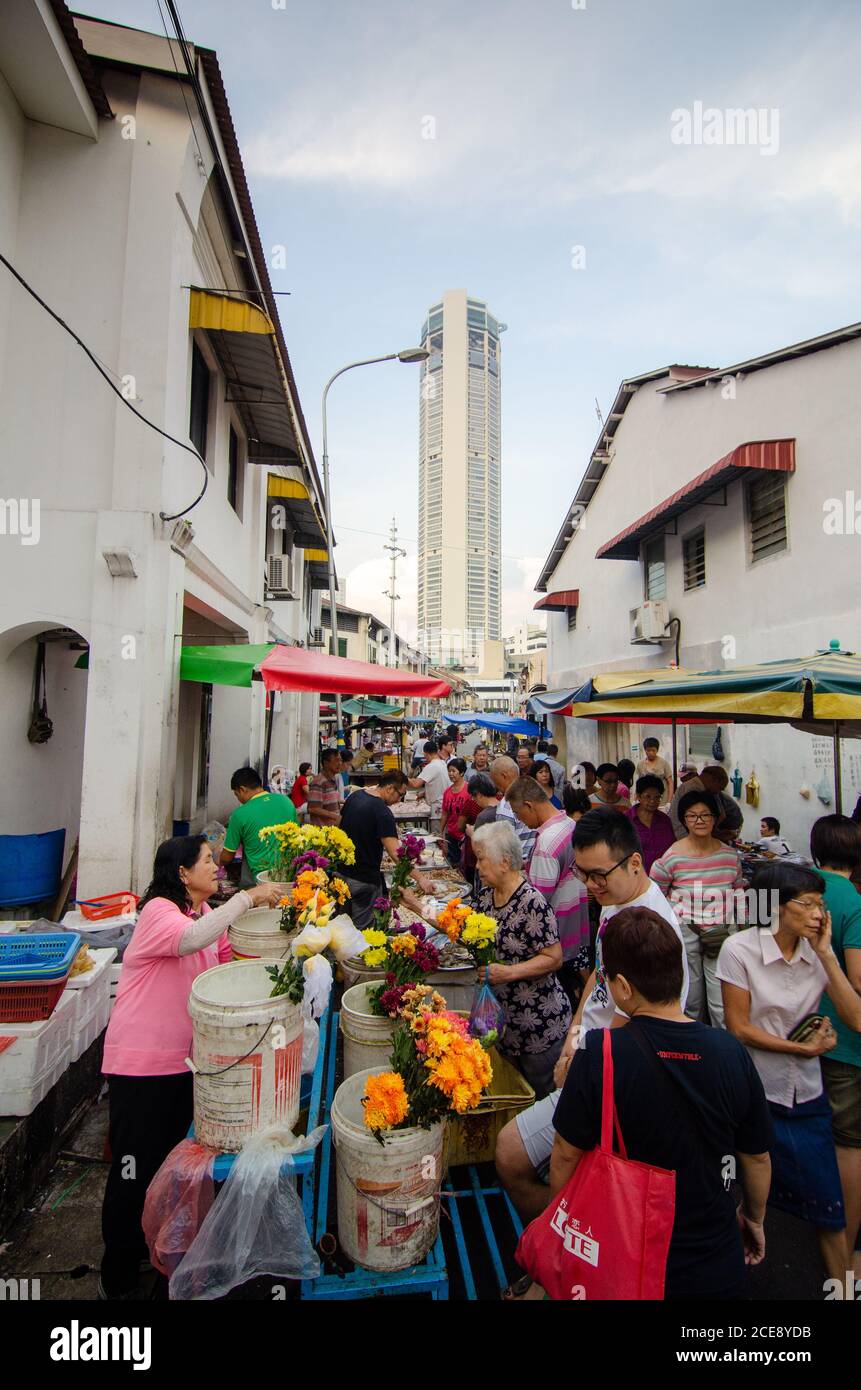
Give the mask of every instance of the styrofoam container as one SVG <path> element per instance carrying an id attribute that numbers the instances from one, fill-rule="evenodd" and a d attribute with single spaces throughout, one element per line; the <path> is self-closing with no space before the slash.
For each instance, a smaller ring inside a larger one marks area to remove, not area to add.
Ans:
<path id="1" fill-rule="evenodd" d="M 69 980 L 66 991 L 72 990 L 76 996 L 77 1016 L 72 1042 L 72 1062 L 76 1061 L 107 1026 L 111 1010 L 111 971 L 117 954 L 115 948 L 90 950 L 96 964 L 92 970 Z"/>
<path id="2" fill-rule="evenodd" d="M 110 1017 L 112 1002 L 108 994 L 100 992 L 97 996 L 98 1002 L 97 1008 L 82 1027 L 78 1027 L 72 1038 L 72 1052 L 71 1061 L 76 1062 L 107 1027 Z"/>
<path id="3" fill-rule="evenodd" d="M 49 1019 L 25 1024 L 0 1023 L 0 1089 L 31 1085 L 54 1065 L 65 1049 L 69 1047 L 77 1019 L 76 998 L 64 990 Z"/>
<path id="4" fill-rule="evenodd" d="M 92 921 L 86 918 L 80 911 L 74 909 L 67 912 L 62 919 L 62 926 L 66 929 L 91 933 L 110 930 L 125 925 L 135 925 L 137 918 L 137 912 L 124 913 L 101 921 Z"/>
<path id="5" fill-rule="evenodd" d="M 8 1081 L 0 1068 L 0 1115 L 22 1117 L 32 1113 L 68 1068 L 71 1061 L 71 1045 L 67 1044 L 55 1061 L 40 1075 L 29 1080 L 11 1077 Z"/>

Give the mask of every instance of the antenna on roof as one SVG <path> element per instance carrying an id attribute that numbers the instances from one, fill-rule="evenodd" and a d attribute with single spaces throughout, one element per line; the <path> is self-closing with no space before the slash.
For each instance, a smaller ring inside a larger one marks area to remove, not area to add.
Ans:
<path id="1" fill-rule="evenodd" d="M 595 397 L 595 404 L 596 414 L 598 418 L 600 424 L 603 429 L 605 423 L 603 414 L 598 401 Z"/>

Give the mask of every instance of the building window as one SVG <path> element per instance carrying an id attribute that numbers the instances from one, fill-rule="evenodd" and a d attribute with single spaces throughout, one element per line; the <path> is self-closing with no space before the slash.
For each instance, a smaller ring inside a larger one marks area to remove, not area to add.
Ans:
<path id="1" fill-rule="evenodd" d="M 683 539 L 683 557 L 684 587 L 686 591 L 704 587 L 706 580 L 705 549 L 704 530 L 700 530 Z"/>
<path id="2" fill-rule="evenodd" d="M 229 504 L 241 519 L 244 477 L 240 455 L 239 437 L 231 424 L 229 431 L 228 466 L 228 482 L 227 493 Z"/>
<path id="3" fill-rule="evenodd" d="M 200 687 L 200 717 L 198 754 L 197 804 L 205 806 L 208 800 L 208 791 L 211 751 L 212 702 L 213 692 L 212 684 L 202 683 Z"/>
<path id="4" fill-rule="evenodd" d="M 210 388 L 210 372 L 202 352 L 197 343 L 192 343 L 192 365 L 189 434 L 191 441 L 202 458 L 206 459 Z"/>
<path id="5" fill-rule="evenodd" d="M 644 598 L 649 601 L 662 599 L 666 597 L 666 580 L 665 547 L 664 537 L 660 536 L 646 543 L 644 547 Z"/>
<path id="6" fill-rule="evenodd" d="M 708 724 L 689 725 L 688 734 L 688 752 L 692 759 L 698 761 L 702 759 L 711 762 L 713 758 L 712 746 L 716 738 L 718 730 L 718 725 Z"/>
<path id="7" fill-rule="evenodd" d="M 569 632 L 576 630 L 577 620 L 577 614 L 578 610 L 576 606 L 572 606 L 567 609 L 567 626 Z"/>
<path id="8" fill-rule="evenodd" d="M 786 481 L 784 473 L 768 473 L 763 476 L 748 482 L 746 492 L 749 535 L 749 553 L 751 564 L 787 548 L 786 497 Z"/>

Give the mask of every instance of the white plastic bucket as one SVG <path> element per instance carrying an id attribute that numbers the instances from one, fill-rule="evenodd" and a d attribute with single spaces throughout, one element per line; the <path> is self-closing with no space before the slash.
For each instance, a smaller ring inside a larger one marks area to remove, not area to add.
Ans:
<path id="1" fill-rule="evenodd" d="M 378 982 L 385 978 L 385 971 L 368 967 L 357 957 L 352 957 L 343 962 L 341 968 L 343 976 L 344 990 L 349 989 L 358 984 L 374 981 Z"/>
<path id="2" fill-rule="evenodd" d="M 206 970 L 193 983 L 188 1008 L 193 1024 L 194 1098 L 195 1137 L 199 1143 L 222 1152 L 237 1152 L 253 1132 L 275 1123 L 293 1126 L 299 1115 L 303 1026 L 300 1010 L 284 996 L 269 998 L 273 986 L 264 966 L 280 961 L 240 961 Z"/>
<path id="3" fill-rule="evenodd" d="M 257 882 L 271 887 L 276 887 L 280 889 L 282 896 L 289 896 L 292 892 L 295 886 L 295 881 L 283 881 L 272 876 L 275 871 L 262 871 L 256 875 Z"/>
<path id="4" fill-rule="evenodd" d="M 330 1116 L 335 1147 L 338 1236 L 342 1249 L 354 1263 L 375 1271 L 399 1271 L 422 1261 L 437 1237 L 445 1123 L 441 1121 L 429 1129 L 411 1128 L 387 1133 L 382 1146 L 364 1124 L 361 1101 L 367 1077 L 387 1069 L 379 1066 L 359 1072 L 342 1082 L 335 1095 Z"/>
<path id="5" fill-rule="evenodd" d="M 372 981 L 355 985 L 345 991 L 342 997 L 340 1013 L 340 1028 L 343 1038 L 344 1079 L 348 1078 L 358 1072 L 371 1067 L 384 1068 L 389 1067 L 394 1020 L 372 1013 L 368 997 L 371 991 L 377 987 L 377 982 Z"/>
<path id="6" fill-rule="evenodd" d="M 285 959 L 289 951 L 290 943 L 296 931 L 284 932 L 280 929 L 281 909 L 258 908 L 247 911 L 228 928 L 228 939 L 233 949 L 234 956 L 237 960 L 248 959 Z"/>

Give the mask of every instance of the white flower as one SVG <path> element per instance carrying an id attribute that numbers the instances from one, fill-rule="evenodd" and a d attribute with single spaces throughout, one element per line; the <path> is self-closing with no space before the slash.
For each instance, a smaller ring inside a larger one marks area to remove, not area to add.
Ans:
<path id="1" fill-rule="evenodd" d="M 332 986 L 333 974 L 330 962 L 322 954 L 312 954 L 306 959 L 303 966 L 305 985 L 303 1001 L 303 1013 L 312 1018 L 320 1018 L 325 1011 L 328 1004 Z"/>
<path id="2" fill-rule="evenodd" d="M 330 944 L 332 929 L 329 924 L 319 927 L 308 923 L 293 940 L 291 949 L 294 957 L 300 959 L 318 954 L 328 948 Z"/>
<path id="3" fill-rule="evenodd" d="M 330 935 L 330 948 L 339 962 L 359 956 L 370 947 L 362 932 L 357 929 L 349 916 L 342 914 L 330 921 L 328 928 Z"/>

